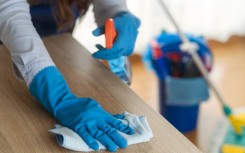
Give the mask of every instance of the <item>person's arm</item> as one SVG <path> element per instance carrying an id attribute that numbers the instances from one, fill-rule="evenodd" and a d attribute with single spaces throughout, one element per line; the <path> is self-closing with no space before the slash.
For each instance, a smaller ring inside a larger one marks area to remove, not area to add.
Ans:
<path id="1" fill-rule="evenodd" d="M 41 39 L 35 29 L 31 21 L 31 17 L 29 11 L 29 6 L 26 0 L 0 0 L 0 39 L 8 49 L 10 51 L 12 60 L 15 64 L 19 70 L 28 87 L 34 77 L 38 72 L 46 67 L 51 66 L 55 66 L 47 51 Z"/>
<path id="2" fill-rule="evenodd" d="M 103 25 L 106 18 L 111 18 L 115 16 L 118 12 L 124 12 L 128 11 L 127 4 L 126 5 L 126 0 L 92 0 L 93 6 L 93 10 L 95 18 L 95 20 L 98 26 L 99 26 Z"/>
<path id="3" fill-rule="evenodd" d="M 43 43 L 32 24 L 29 12 L 29 6 L 26 0 L 0 0 L 0 38 L 10 52 L 13 61 L 16 65 L 24 79 L 28 87 L 31 94 L 63 125 L 73 130 L 80 135 L 83 140 L 87 143 L 90 148 L 97 150 L 99 146 L 96 140 L 97 140 L 106 147 L 109 151 L 116 151 L 118 147 L 123 148 L 127 146 L 126 140 L 119 134 L 117 130 L 121 131 L 127 134 L 134 134 L 133 130 L 114 117 L 100 106 L 98 102 L 90 98 L 79 98 L 71 92 L 64 78 L 55 65 L 49 55 Z"/>
<path id="4" fill-rule="evenodd" d="M 105 48 L 101 45 L 97 44 L 96 46 L 98 50 L 98 51 L 93 54 L 93 57 L 101 59 L 108 60 L 119 58 L 121 56 L 129 56 L 133 51 L 138 33 L 138 29 L 140 25 L 140 20 L 135 16 L 131 13 L 129 11 L 126 4 L 126 0 L 93 0 L 93 8 L 95 19 L 96 22 L 99 27 L 93 31 L 93 35 L 95 36 L 99 36 L 103 34 L 104 34 L 104 24 L 106 19 L 108 18 L 112 18 L 114 19 L 115 27 L 117 32 L 117 36 L 114 43 L 113 47 L 111 49 L 107 49 Z"/>

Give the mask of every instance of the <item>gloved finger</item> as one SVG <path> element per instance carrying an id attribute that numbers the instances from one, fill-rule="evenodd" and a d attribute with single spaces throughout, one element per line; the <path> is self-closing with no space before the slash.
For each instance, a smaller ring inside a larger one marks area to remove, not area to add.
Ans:
<path id="1" fill-rule="evenodd" d="M 128 56 L 132 54 L 133 52 L 134 51 L 136 38 L 129 37 L 131 38 L 127 40 L 129 41 L 128 42 L 127 45 L 125 49 L 124 56 Z"/>
<path id="2" fill-rule="evenodd" d="M 127 47 L 129 48 L 125 51 L 127 52 L 124 52 L 124 56 L 128 56 L 132 54 L 133 52 L 134 46 L 132 47 Z"/>
<path id="3" fill-rule="evenodd" d="M 141 23 L 141 21 L 137 18 L 135 18 L 134 23 L 137 28 L 138 29 Z"/>
<path id="4" fill-rule="evenodd" d="M 125 34 L 124 35 L 122 31 L 121 33 L 118 33 L 118 34 L 112 48 L 110 49 L 108 49 L 100 50 L 94 53 L 93 56 L 95 58 L 107 60 L 109 60 L 121 57 L 125 51 L 125 49 L 128 47 L 123 45 Z"/>
<path id="5" fill-rule="evenodd" d="M 125 48 L 124 56 L 128 56 L 132 54 L 134 50 L 135 46 L 135 43 L 128 43 L 126 50 Z M 134 42 L 136 41 L 131 39 L 128 41 Z"/>
<path id="6" fill-rule="evenodd" d="M 108 49 L 100 50 L 94 53 L 93 56 L 95 58 L 107 60 L 109 60 L 121 57 L 122 56 L 126 56 L 132 53 L 133 48 L 130 46 L 132 46 L 130 42 L 132 40 L 128 39 L 128 38 L 125 32 L 121 31 L 122 32 L 118 32 L 118 34 L 116 38 L 112 48 L 110 49 Z M 127 42 L 124 41 L 127 40 Z"/>
<path id="7" fill-rule="evenodd" d="M 101 26 L 92 31 L 92 34 L 95 36 L 99 36 L 105 33 L 104 26 Z"/>
<path id="8" fill-rule="evenodd" d="M 118 50 L 111 48 L 113 49 L 108 49 L 100 50 L 92 54 L 93 57 L 98 59 L 109 60 L 115 59 L 120 57 L 120 55 L 121 57 L 123 53 L 123 49 Z M 115 52 L 116 50 L 116 54 Z"/>
<path id="9" fill-rule="evenodd" d="M 124 124 L 120 121 L 113 118 L 109 120 L 108 124 L 112 127 L 122 132 L 127 134 L 132 135 L 134 134 L 134 130 L 130 127 L 129 126 Z"/>
<path id="10" fill-rule="evenodd" d="M 102 45 L 98 44 L 95 45 L 98 50 L 104 50 L 105 49 Z"/>
<path id="11" fill-rule="evenodd" d="M 114 114 L 113 116 L 118 119 L 124 119 L 126 117 L 122 114 Z"/>
<path id="12" fill-rule="evenodd" d="M 106 124 L 100 124 L 99 127 L 100 130 L 106 133 L 107 133 L 107 134 L 115 143 L 115 144 L 121 148 L 126 148 L 127 146 L 127 141 L 118 133 L 116 129 L 111 127 L 110 125 Z"/>
<path id="13" fill-rule="evenodd" d="M 99 148 L 99 146 L 95 139 L 89 134 L 85 128 L 80 128 L 77 132 L 87 145 L 91 148 L 95 150 L 98 150 Z"/>
<path id="14" fill-rule="evenodd" d="M 112 152 L 115 152 L 116 151 L 118 147 L 117 146 L 111 139 L 108 135 L 100 130 L 95 126 L 88 126 L 88 130 L 91 135 L 96 139 L 104 146 L 105 146 L 105 148 Z M 106 124 L 105 122 L 104 124 Z"/>

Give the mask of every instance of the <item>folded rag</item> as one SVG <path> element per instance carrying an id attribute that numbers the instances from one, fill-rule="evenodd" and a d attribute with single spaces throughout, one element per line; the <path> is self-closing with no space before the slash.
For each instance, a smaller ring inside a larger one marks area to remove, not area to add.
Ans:
<path id="1" fill-rule="evenodd" d="M 150 128 L 147 120 L 146 117 L 142 116 L 138 116 L 134 114 L 131 114 L 127 112 L 124 112 L 125 119 L 121 120 L 124 124 L 128 125 L 132 128 L 134 129 L 135 133 L 134 135 L 128 135 L 119 131 L 118 131 L 127 141 L 128 145 L 140 143 L 149 141 L 153 136 L 153 134 L 151 128 Z M 59 145 L 65 148 L 75 151 L 83 151 L 87 152 L 89 151 L 93 151 L 83 140 L 79 135 L 72 130 L 66 127 L 64 127 L 60 125 L 55 125 L 54 129 L 49 130 L 50 132 L 55 134 Z M 97 141 L 99 145 L 99 149 L 105 149 L 105 148 L 102 144 Z"/>

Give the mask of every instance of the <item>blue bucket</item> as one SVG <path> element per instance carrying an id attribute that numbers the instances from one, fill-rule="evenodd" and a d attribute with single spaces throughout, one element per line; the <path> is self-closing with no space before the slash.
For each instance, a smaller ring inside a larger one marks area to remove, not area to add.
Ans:
<path id="1" fill-rule="evenodd" d="M 166 104 L 166 98 L 165 89 L 166 89 L 164 80 L 159 80 L 159 89 L 160 107 L 160 112 L 176 129 L 183 133 L 185 132 L 189 132 L 195 129 L 196 128 L 199 110 L 199 104 L 195 105 L 187 106 L 171 106 Z"/>
<path id="2" fill-rule="evenodd" d="M 163 32 L 153 40 L 153 42 L 147 48 L 145 53 L 143 57 L 144 62 L 147 67 L 154 70 L 159 80 L 159 99 L 160 113 L 177 129 L 181 132 L 188 132 L 193 130 L 196 128 L 199 110 L 200 103 L 209 99 L 208 86 L 206 82 L 197 68 L 194 64 L 191 55 L 182 51 L 180 45 L 181 45 L 181 41 L 178 35 L 174 33 Z M 212 55 L 210 50 L 204 38 L 190 35 L 187 35 L 188 39 L 192 42 L 196 43 L 199 47 L 197 52 L 201 58 L 207 70 L 210 71 L 212 64 Z M 186 59 L 191 62 L 191 67 L 188 61 L 185 63 Z"/>

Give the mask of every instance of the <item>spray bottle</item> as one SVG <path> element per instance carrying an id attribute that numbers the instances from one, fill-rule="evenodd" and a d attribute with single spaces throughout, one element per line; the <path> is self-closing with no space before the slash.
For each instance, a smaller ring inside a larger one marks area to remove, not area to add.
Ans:
<path id="1" fill-rule="evenodd" d="M 131 84 L 132 73 L 131 68 L 132 70 L 130 62 L 127 56 L 122 56 L 120 57 L 115 59 L 109 60 L 108 61 L 109 66 L 112 72 L 126 84 L 129 85 Z M 113 47 L 113 43 L 116 37 L 116 31 L 114 26 L 114 22 L 113 19 L 110 18 L 106 20 L 105 25 L 105 30 L 106 48 L 108 48 L 109 49 Z"/>

